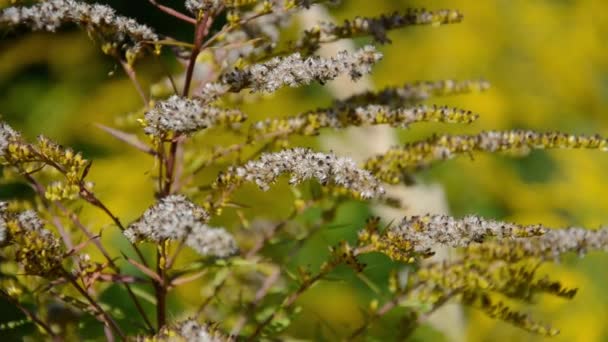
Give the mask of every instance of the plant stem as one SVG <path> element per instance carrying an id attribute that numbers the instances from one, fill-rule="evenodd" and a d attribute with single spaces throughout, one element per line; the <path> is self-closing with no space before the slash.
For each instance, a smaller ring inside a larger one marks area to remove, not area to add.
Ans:
<path id="1" fill-rule="evenodd" d="M 288 308 L 292 306 L 299 297 L 307 290 L 321 279 L 334 270 L 337 266 L 341 264 L 341 260 L 340 262 L 331 262 L 322 267 L 321 271 L 319 273 L 302 284 L 300 286 L 297 290 L 284 300 L 280 306 L 275 310 L 263 321 L 259 324 L 254 332 L 247 340 L 250 341 L 256 341 L 262 332 L 265 327 L 270 324 L 280 311 Z"/>
<path id="2" fill-rule="evenodd" d="M 207 29 L 210 22 L 210 14 L 208 10 L 203 14 L 203 18 L 196 24 L 195 31 L 194 46 L 191 53 L 187 70 L 186 74 L 186 78 L 182 96 L 187 97 L 190 91 L 194 69 L 196 64 L 197 57 L 201 51 L 201 47 L 204 39 L 207 34 Z"/>
<path id="3" fill-rule="evenodd" d="M 77 281 L 68 271 L 62 269 L 64 275 L 79 293 L 94 307 L 97 312 L 102 318 L 106 325 L 110 326 L 118 335 L 121 339 L 121 340 L 125 341 L 126 337 L 116 322 L 89 294 Z"/>
<path id="4" fill-rule="evenodd" d="M 59 201 L 52 201 L 52 204 L 56 207 L 74 223 L 97 248 L 107 260 L 108 264 L 117 275 L 120 275 L 120 269 L 116 264 L 102 244 L 96 239 L 95 239 L 93 234 L 78 218 L 75 214 L 69 212 L 67 208 Z M 150 331 L 154 330 L 141 304 L 132 290 L 129 284 L 123 283 L 129 295 L 133 301 L 138 311 L 142 317 Z M 45 187 L 37 181 L 33 176 L 24 172 L 21 172 L 27 180 L 32 186 L 41 198 L 44 203 L 45 201 Z M 60 223 L 58 218 L 53 214 L 53 220 L 56 226 Z M 67 248 L 71 249 L 71 242 L 64 240 Z M 46 205 L 48 210 L 50 210 L 50 206 Z"/>
<path id="5" fill-rule="evenodd" d="M 52 330 L 50 326 L 43 321 L 32 312 L 26 308 L 24 306 L 2 289 L 0 289 L 0 294 L 7 299 L 10 303 L 14 305 L 20 310 L 32 321 L 38 325 L 47 333 L 52 337 L 56 337 L 56 334 Z"/>
<path id="6" fill-rule="evenodd" d="M 165 269 L 166 267 L 166 249 L 167 241 L 161 241 L 157 249 L 157 273 L 163 282 L 159 283 L 155 282 L 155 291 L 157 303 L 157 328 L 159 332 L 166 323 L 166 298 L 167 294 L 166 275 Z"/>
<path id="7" fill-rule="evenodd" d="M 143 103 L 146 108 L 149 104 L 149 100 L 144 91 L 143 88 L 137 79 L 136 73 L 132 66 L 127 63 L 124 61 L 120 60 L 120 62 L 125 72 L 128 76 L 132 82 L 138 93 L 143 102 Z"/>

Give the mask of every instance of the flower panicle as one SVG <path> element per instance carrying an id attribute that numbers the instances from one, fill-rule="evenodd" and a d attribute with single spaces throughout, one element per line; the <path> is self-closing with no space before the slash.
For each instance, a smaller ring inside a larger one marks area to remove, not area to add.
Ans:
<path id="1" fill-rule="evenodd" d="M 564 254 L 571 253 L 575 253 L 581 256 L 592 251 L 608 251 L 608 228 L 602 228 L 594 230 L 577 227 L 560 229 L 553 229 L 547 230 L 545 234 L 536 238 L 524 239 L 517 239 L 500 244 L 496 243 L 489 243 L 480 245 L 470 246 L 467 249 L 467 254 L 474 259 L 479 258 L 504 260 L 510 262 L 516 262 L 523 259 L 530 258 L 537 258 L 552 261 L 559 261 Z"/>
<path id="2" fill-rule="evenodd" d="M 21 135 L 4 122 L 0 122 L 0 155 L 5 165 L 13 167 L 20 173 L 41 171 L 44 167 L 49 167 L 55 171 L 60 173 L 65 177 L 64 181 L 55 181 L 47 186 L 45 196 L 50 200 L 73 199 L 79 195 L 82 185 L 90 188 L 94 185 L 89 182 L 82 182 L 88 171 L 90 163 L 82 154 L 70 148 L 66 148 L 44 136 L 39 136 L 36 142 L 31 144 L 23 140 Z"/>
<path id="3" fill-rule="evenodd" d="M 367 105 L 369 106 L 351 107 L 346 106 L 315 110 L 291 117 L 264 120 L 253 124 L 251 128 L 254 140 L 264 136 L 283 137 L 296 134 L 303 135 L 317 135 L 324 128 L 342 129 L 354 126 L 375 125 L 386 124 L 395 127 L 408 128 L 411 124 L 425 122 L 466 123 L 471 123 L 477 119 L 478 115 L 470 111 L 444 106 L 433 106 L 421 105 L 412 107 L 396 108 L 380 105 Z"/>
<path id="4" fill-rule="evenodd" d="M 240 123 L 246 119 L 246 115 L 235 109 L 227 109 L 206 105 L 201 100 L 184 98 L 176 95 L 174 95 L 167 100 L 157 102 L 155 106 L 145 114 L 145 125 L 144 132 L 150 135 L 160 137 L 164 137 L 171 132 L 182 134 L 192 133 L 207 128 L 223 124 L 231 125 Z"/>
<path id="5" fill-rule="evenodd" d="M 85 28 L 96 35 L 102 41 L 104 53 L 112 54 L 125 53 L 127 60 L 132 61 L 143 52 L 145 46 L 159 40 L 159 36 L 149 27 L 141 24 L 133 19 L 119 15 L 109 6 L 98 4 L 90 4 L 72 0 L 47 0 L 28 7 L 24 6 L 10 7 L 0 11 L 0 27 L 27 26 L 35 31 L 48 31 L 53 32 L 66 23 L 75 23 Z"/>
<path id="6" fill-rule="evenodd" d="M 517 152 L 527 152 L 532 149 L 597 149 L 603 151 L 608 151 L 608 140 L 598 135 L 587 136 L 581 135 L 574 135 L 558 132 L 538 132 L 527 130 L 512 130 L 508 131 L 487 131 L 472 135 L 445 135 L 435 136 L 426 140 L 409 143 L 403 146 L 391 148 L 385 153 L 368 159 L 364 164 L 364 169 L 370 170 L 374 175 L 385 182 L 398 183 L 403 173 L 429 166 L 435 162 L 451 159 L 459 155 L 475 152 L 489 152 L 493 153 L 510 151 Z"/>
<path id="7" fill-rule="evenodd" d="M 237 69 L 222 75 L 222 82 L 229 86 L 232 92 L 237 92 L 244 89 L 250 89 L 254 92 L 265 92 L 272 93 L 285 86 L 296 87 L 307 85 L 315 81 L 322 84 L 334 79 L 343 74 L 348 74 L 354 82 L 364 75 L 370 73 L 372 65 L 381 60 L 382 56 L 373 46 L 367 46 L 351 53 L 345 51 L 339 52 L 335 57 L 325 58 L 314 56 L 304 58 L 298 52 L 285 57 L 276 57 L 263 63 L 251 65 L 241 69 Z"/>
<path id="8" fill-rule="evenodd" d="M 492 238 L 502 241 L 511 239 L 536 236 L 544 234 L 546 228 L 541 225 L 532 225 L 524 226 L 511 223 L 490 220 L 471 215 L 460 219 L 445 215 L 426 215 L 420 216 L 405 217 L 400 223 L 381 232 L 378 229 L 378 220 L 370 220 L 365 229 L 360 232 L 359 239 L 361 245 L 369 244 L 373 250 L 384 253 L 388 256 L 397 260 L 411 262 L 415 261 L 418 256 L 427 257 L 434 254 L 433 250 L 438 244 L 454 248 L 461 247 L 466 247 L 472 244 L 481 243 Z"/>
<path id="9" fill-rule="evenodd" d="M 577 294 L 577 289 L 567 287 L 558 281 L 551 280 L 548 276 L 538 276 L 538 261 L 531 260 L 513 263 L 484 259 L 470 261 L 465 254 L 462 258 L 451 261 L 425 263 L 408 278 L 408 282 L 413 290 L 407 296 L 412 300 L 421 301 L 433 307 L 440 305 L 450 298 L 482 311 L 491 316 L 533 333 L 548 336 L 553 336 L 559 332 L 550 326 L 537 321 L 529 315 L 515 310 L 497 298 L 503 297 L 528 303 L 534 301 L 537 294 L 547 294 L 566 299 L 571 299 Z"/>
<path id="10" fill-rule="evenodd" d="M 463 19 L 463 14 L 456 10 L 447 10 L 429 11 L 425 9 L 420 9 L 410 8 L 403 13 L 395 12 L 391 14 L 386 14 L 376 17 L 357 17 L 352 20 L 345 20 L 341 25 L 325 22 L 320 25 L 321 39 L 333 39 L 352 38 L 367 35 L 371 35 L 375 41 L 382 44 L 391 42 L 387 35 L 387 31 L 414 25 L 427 25 L 436 26 L 446 24 L 460 23 Z"/>
<path id="11" fill-rule="evenodd" d="M 370 91 L 354 95 L 337 103 L 351 105 L 363 103 L 372 103 L 382 105 L 401 106 L 426 100 L 433 97 L 456 95 L 482 92 L 490 89 L 490 82 L 481 80 L 465 80 L 461 81 L 455 80 L 425 81 L 420 81 L 412 83 L 408 83 L 398 87 L 389 87 L 376 92 Z"/>
<path id="12" fill-rule="evenodd" d="M 462 302 L 467 305 L 482 311 L 487 315 L 511 324 L 517 327 L 532 333 L 549 337 L 555 336 L 559 334 L 559 330 L 554 328 L 547 324 L 538 321 L 534 319 L 528 314 L 517 310 L 511 307 L 503 301 L 495 299 L 488 292 L 472 291 L 463 293 Z"/>
<path id="13" fill-rule="evenodd" d="M 269 190 L 271 184 L 275 182 L 279 176 L 286 173 L 290 174 L 289 184 L 294 185 L 309 179 L 316 179 L 322 184 L 332 184 L 346 188 L 362 198 L 369 198 L 378 197 L 384 195 L 384 190 L 380 184 L 369 172 L 359 169 L 351 159 L 317 152 L 303 148 L 293 148 L 274 153 L 265 153 L 257 160 L 252 160 L 241 166 L 232 167 L 220 175 L 216 181 L 215 187 L 224 187 L 239 184 L 243 182 L 253 182 L 264 191 Z"/>

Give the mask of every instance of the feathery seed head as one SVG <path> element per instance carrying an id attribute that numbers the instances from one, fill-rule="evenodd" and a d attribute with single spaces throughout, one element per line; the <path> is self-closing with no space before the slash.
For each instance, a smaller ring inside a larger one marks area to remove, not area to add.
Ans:
<path id="1" fill-rule="evenodd" d="M 315 80 L 321 84 L 334 79 L 342 74 L 347 74 L 355 81 L 371 71 L 371 66 L 381 60 L 382 56 L 373 46 L 367 46 L 352 53 L 344 51 L 338 53 L 335 57 L 325 58 L 314 56 L 303 58 L 298 52 L 286 57 L 276 57 L 264 63 L 252 65 L 240 70 L 235 70 L 223 75 L 222 80 L 225 84 L 229 85 L 232 91 L 236 92 L 249 87 L 253 92 L 273 92 L 285 86 L 296 87 L 309 84 Z"/>
<path id="2" fill-rule="evenodd" d="M 145 133 L 155 136 L 164 137 L 168 132 L 183 133 L 190 133 L 220 124 L 232 124 L 239 123 L 245 120 L 246 116 L 240 111 L 232 109 L 226 109 L 205 105 L 201 100 L 185 98 L 175 95 L 166 100 L 157 102 L 155 107 L 145 113 L 145 120 L 146 126 L 144 129 Z"/>
<path id="3" fill-rule="evenodd" d="M 263 190 L 268 190 L 278 177 L 284 173 L 290 173 L 289 183 L 295 185 L 309 179 L 315 178 L 322 184 L 332 183 L 338 186 L 346 188 L 357 194 L 362 198 L 371 198 L 383 195 L 384 191 L 380 184 L 369 172 L 357 168 L 355 162 L 348 158 L 338 157 L 332 154 L 319 153 L 303 148 L 295 148 L 273 153 L 265 153 L 257 160 L 250 161 L 242 166 L 230 169 L 226 174 L 220 175 L 216 184 L 224 184 L 229 180 L 233 182 L 246 181 L 254 183 Z"/>

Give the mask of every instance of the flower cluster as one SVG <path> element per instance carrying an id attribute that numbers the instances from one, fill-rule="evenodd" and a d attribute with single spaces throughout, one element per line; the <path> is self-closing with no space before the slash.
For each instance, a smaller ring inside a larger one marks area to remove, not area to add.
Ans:
<path id="1" fill-rule="evenodd" d="M 222 56 L 223 65 L 232 65 L 239 59 L 249 59 L 249 60 L 261 58 L 271 53 L 276 46 L 280 39 L 281 33 L 281 29 L 285 27 L 290 23 L 292 16 L 290 11 L 282 10 L 276 10 L 270 13 L 266 13 L 267 8 L 263 5 L 258 7 L 249 13 L 242 16 L 246 18 L 255 18 L 255 20 L 242 19 L 242 21 L 234 25 L 239 27 L 231 31 L 219 38 L 225 46 L 230 46 L 230 49 L 219 49 L 217 53 L 226 54 L 227 58 Z M 280 6 L 276 3 L 275 6 Z"/>
<path id="2" fill-rule="evenodd" d="M 202 208 L 193 203 L 183 196 L 179 195 L 172 195 L 163 198 L 156 204 L 146 210 L 140 219 L 130 225 L 124 232 L 125 236 L 132 242 L 147 241 L 161 242 L 168 239 L 182 241 L 202 255 L 224 258 L 233 255 L 237 250 L 236 243 L 231 235 L 222 228 L 211 228 L 204 223 L 209 219 L 208 213 Z"/>
<path id="3" fill-rule="evenodd" d="M 427 256 L 433 254 L 433 248 L 438 245 L 443 245 L 451 247 L 466 247 L 474 243 L 481 243 L 492 237 L 502 241 L 517 238 L 528 238 L 541 235 L 546 231 L 542 225 L 534 225 L 524 226 L 515 224 L 484 219 L 476 216 L 469 216 L 459 219 L 443 215 L 407 216 L 401 223 L 389 228 L 385 231 L 380 233 L 377 228 L 377 221 L 371 220 L 359 236 L 360 244 L 370 244 L 374 250 L 385 253 L 390 257 L 398 260 L 413 261 L 412 257 L 419 255 Z"/>
<path id="4" fill-rule="evenodd" d="M 145 113 L 145 126 L 144 130 L 146 134 L 161 137 L 166 136 L 168 132 L 183 133 L 191 133 L 203 129 L 215 126 L 219 124 L 230 124 L 239 123 L 245 120 L 246 116 L 238 110 L 232 109 L 226 109 L 205 105 L 199 100 L 185 98 L 175 95 L 164 101 L 159 101 L 152 109 Z"/>
<path id="5" fill-rule="evenodd" d="M 482 242 L 489 237 L 495 237 L 501 240 L 518 237 L 529 237 L 543 234 L 545 230 L 541 225 L 520 226 L 516 224 L 489 220 L 472 215 L 459 219 L 444 215 L 428 215 L 424 216 L 416 216 L 404 218 L 400 224 L 390 228 L 388 234 L 396 237 L 401 240 L 408 241 L 413 245 L 413 250 L 420 253 L 431 250 L 433 246 L 439 244 L 451 247 L 465 247 L 473 243 L 477 243 Z"/>
<path id="6" fill-rule="evenodd" d="M 185 6 L 187 10 L 194 14 L 196 14 L 202 11 L 213 11 L 218 9 L 222 7 L 230 9 L 251 5 L 261 1 L 259 0 L 185 0 Z"/>
<path id="7" fill-rule="evenodd" d="M 416 289 L 409 294 L 410 298 L 423 301 L 428 305 L 434 307 L 452 297 L 460 297 L 462 303 L 480 310 L 492 317 L 498 318 L 530 332 L 542 335 L 551 336 L 558 334 L 557 330 L 532 318 L 529 314 L 520 312 L 497 299 L 499 294 L 509 298 L 529 302 L 538 294 L 548 294 L 567 299 L 572 299 L 578 290 L 565 287 L 560 283 L 550 280 L 546 277 L 539 277 L 535 274 L 539 268 L 535 262 L 514 264 L 495 262 L 486 262 L 472 263 L 468 261 L 459 260 L 451 262 L 435 263 L 424 265 L 410 278 Z"/>
<path id="8" fill-rule="evenodd" d="M 198 14 L 201 11 L 206 11 L 215 10 L 219 8 L 226 1 L 220 0 L 185 0 L 185 6 L 187 10 L 194 14 Z"/>
<path id="9" fill-rule="evenodd" d="M 216 185 L 224 185 L 242 181 L 253 182 L 263 190 L 268 190 L 270 186 L 283 173 L 292 174 L 289 183 L 293 185 L 315 177 L 321 184 L 332 183 L 350 190 L 356 193 L 362 198 L 371 198 L 381 196 L 385 192 L 379 183 L 369 172 L 357 168 L 355 162 L 348 158 L 338 157 L 334 155 L 315 152 L 302 148 L 295 148 L 273 153 L 265 153 L 258 160 L 250 161 L 243 166 L 230 168 L 226 173 L 219 176 Z"/>
<path id="10" fill-rule="evenodd" d="M 4 202 L 0 202 L 0 226 L 1 244 L 14 247 L 15 253 L 15 259 L 23 268 L 26 274 L 32 275 L 49 276 L 57 275 L 64 257 L 64 251 L 63 246 L 60 240 L 48 230 L 44 228 L 44 223 L 35 212 L 31 210 L 15 213 L 8 211 L 8 203 Z"/>
<path id="11" fill-rule="evenodd" d="M 462 94 L 480 92 L 488 90 L 490 86 L 489 82 L 482 80 L 466 80 L 462 81 L 448 80 L 442 80 L 440 81 L 424 81 L 406 84 L 398 87 L 390 87 L 377 92 L 370 91 L 354 95 L 340 102 L 348 104 L 371 103 L 396 106 L 422 101 L 432 97 Z"/>
<path id="12" fill-rule="evenodd" d="M 369 105 L 358 107 L 348 107 L 344 106 L 311 111 L 292 117 L 269 119 L 252 124 L 252 133 L 255 139 L 265 136 L 286 137 L 293 134 L 310 135 L 317 135 L 322 128 L 342 129 L 355 126 L 388 124 L 394 127 L 406 128 L 415 123 L 424 122 L 470 123 L 479 117 L 470 111 L 442 106 L 429 106 L 423 105 L 405 108 L 396 108 L 380 105 Z"/>
<path id="13" fill-rule="evenodd" d="M 20 136 L 20 134 L 7 124 L 3 122 L 0 122 L 0 157 L 4 157 L 10 145 L 16 141 Z"/>
<path id="14" fill-rule="evenodd" d="M 334 57 L 328 59 L 316 56 L 304 58 L 298 52 L 286 57 L 276 57 L 266 62 L 250 66 L 240 70 L 234 70 L 223 75 L 222 81 L 231 87 L 234 92 L 249 88 L 257 92 L 273 92 L 284 86 L 296 87 L 309 84 L 314 81 L 323 83 L 334 79 L 342 74 L 349 74 L 352 80 L 357 80 L 363 75 L 371 72 L 371 66 L 381 59 L 382 55 L 372 46 L 367 46 L 353 53 L 344 51 L 340 52 Z"/>
<path id="15" fill-rule="evenodd" d="M 20 173 L 31 172 L 35 173 L 42 170 L 46 167 L 50 167 L 56 173 L 60 173 L 66 179 L 63 181 L 55 181 L 46 188 L 46 198 L 50 200 L 73 199 L 79 195 L 82 186 L 88 187 L 92 187 L 92 183 L 82 181 L 88 172 L 90 164 L 80 153 L 76 152 L 70 148 L 65 148 L 43 136 L 39 136 L 35 144 L 30 144 L 22 140 L 20 134 L 4 123 L 0 123 L 0 156 L 2 156 L 6 164 L 13 167 Z"/>
<path id="16" fill-rule="evenodd" d="M 382 15 L 378 17 L 357 17 L 351 21 L 347 19 L 342 25 L 338 25 L 331 23 L 322 23 L 320 31 L 322 36 L 327 37 L 322 39 L 331 39 L 350 38 L 365 35 L 371 35 L 377 42 L 384 43 L 389 43 L 390 41 L 387 36 L 387 31 L 413 25 L 440 25 L 445 24 L 458 23 L 462 21 L 463 16 L 459 11 L 451 10 L 429 11 L 422 9 L 408 9 L 404 14 L 396 12 L 388 15 Z"/>
<path id="17" fill-rule="evenodd" d="M 527 239 L 517 239 L 500 244 L 495 243 L 491 243 L 475 246 L 471 246 L 467 249 L 467 253 L 473 257 L 480 257 L 486 259 L 498 259 L 514 262 L 522 259 L 531 257 L 551 260 L 559 260 L 561 255 L 572 252 L 582 255 L 590 251 L 608 251 L 608 228 L 603 228 L 595 230 L 583 229 L 585 228 L 571 227 L 573 228 L 547 230 L 545 234 L 538 237 Z"/>
<path id="18" fill-rule="evenodd" d="M 596 135 L 592 136 L 579 136 L 556 132 L 541 133 L 533 131 L 521 130 L 513 130 L 511 131 L 488 131 L 473 135 L 445 135 L 433 137 L 427 140 L 411 143 L 401 147 L 396 147 L 389 150 L 384 154 L 373 157 L 366 161 L 364 168 L 371 171 L 375 176 L 387 182 L 396 183 L 400 180 L 400 176 L 403 172 L 425 167 L 437 161 L 450 159 L 458 155 L 476 152 L 495 152 L 514 151 L 525 152 L 531 149 L 598 149 L 602 151 L 608 150 L 608 140 Z"/>
<path id="19" fill-rule="evenodd" d="M 47 0 L 29 7 L 10 7 L 0 12 L 0 27 L 5 26 L 10 27 L 20 25 L 27 26 L 36 31 L 54 31 L 65 23 L 74 23 L 82 26 L 99 37 L 104 44 L 104 51 L 111 54 L 115 54 L 119 51 L 127 51 L 128 58 L 133 58 L 141 52 L 145 42 L 151 43 L 159 39 L 152 29 L 130 18 L 118 15 L 114 9 L 105 5 L 84 3 L 73 0 Z"/>
<path id="20" fill-rule="evenodd" d="M 230 342 L 235 340 L 224 335 L 212 324 L 201 324 L 194 319 L 188 319 L 170 326 L 163 327 L 159 333 L 153 337 L 141 339 L 142 342 L 163 342 L 168 341 L 176 342 L 180 341 L 187 342 L 199 341 L 204 342 Z"/>

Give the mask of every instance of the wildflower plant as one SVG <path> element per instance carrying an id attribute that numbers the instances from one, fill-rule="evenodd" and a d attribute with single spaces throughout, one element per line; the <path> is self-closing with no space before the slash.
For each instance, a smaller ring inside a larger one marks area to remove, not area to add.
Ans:
<path id="1" fill-rule="evenodd" d="M 419 82 L 359 93 L 322 108 L 252 121 L 238 108 L 239 99 L 270 101 L 267 96 L 285 87 L 303 87 L 314 83 L 322 85 L 343 75 L 356 82 L 383 61 L 379 46 L 369 45 L 323 58 L 317 54 L 319 47 L 342 39 L 363 38 L 370 44 L 390 44 L 390 31 L 414 25 L 435 26 L 460 23 L 465 17 L 459 11 L 415 9 L 374 17 L 356 17 L 337 24 L 325 22 L 303 29 L 296 38 L 284 39 L 284 26 L 299 12 L 336 2 L 319 0 L 186 0 L 183 12 L 149 0 L 159 10 L 192 26 L 193 40 L 180 42 L 118 13 L 108 6 L 69 0 L 24 1 L 0 10 L 0 30 L 8 32 L 55 31 L 64 24 L 81 26 L 122 67 L 141 97 L 142 107 L 137 116 L 139 127 L 100 127 L 114 137 L 150 156 L 155 201 L 132 223 L 115 214 L 87 177 L 94 165 L 84 155 L 42 136 L 31 142 L 4 122 L 0 123 L 0 155 L 6 177 L 19 177 L 33 188 L 38 197 L 29 202 L 14 200 L 0 203 L 0 236 L 2 271 L 0 294 L 37 327 L 34 336 L 58 340 L 80 338 L 79 321 L 84 316 L 102 325 L 106 340 L 184 341 L 279 340 L 289 337 L 289 325 L 300 317 L 299 300 L 312 287 L 335 276 L 341 267 L 365 279 L 368 254 L 381 254 L 392 269 L 388 277 L 372 287 L 384 290 L 364 313 L 364 320 L 341 339 L 357 339 L 372 333 L 369 328 L 398 306 L 408 310 L 399 329 L 406 338 L 430 315 L 448 303 L 459 303 L 531 332 L 551 336 L 559 331 L 510 305 L 514 300 L 530 304 L 539 293 L 571 299 L 577 291 L 538 271 L 540 265 L 559 261 L 566 254 L 608 249 L 607 229 L 559 228 L 503 222 L 471 215 L 461 218 L 442 215 L 405 216 L 393 223 L 372 216 L 358 231 L 358 239 L 330 246 L 327 260 L 317 269 L 300 268 L 296 275 L 286 266 L 315 233 L 331 225 L 341 204 L 352 199 L 402 208 L 408 203 L 394 203 L 385 190 L 386 184 L 404 184 L 419 170 L 459 155 L 477 153 L 526 152 L 533 149 L 608 149 L 605 137 L 519 130 L 482 132 L 471 135 L 440 134 L 393 148 L 360 163 L 329 151 L 293 146 L 294 136 L 314 136 L 354 126 L 388 125 L 399 130 L 420 123 L 469 124 L 480 115 L 464 109 L 423 102 L 450 95 L 483 92 L 489 88 L 487 80 L 452 80 Z M 240 202 L 249 183 L 265 192 L 286 180 L 293 193 L 290 211 L 278 222 L 264 221 L 253 203 Z M 188 60 L 183 71 L 167 77 L 169 91 L 151 94 L 139 81 L 136 62 L 162 54 Z M 182 307 L 180 311 L 171 310 L 166 300 L 172 291 L 201 279 L 212 289 L 208 297 Z M 108 282 L 119 285 L 121 294 L 137 314 L 131 318 L 100 296 Z M 112 228 L 85 224 L 79 214 L 83 205 L 94 207 L 113 222 Z M 119 230 L 128 248 L 117 253 L 99 239 L 103 230 Z M 235 134 L 240 141 L 230 145 L 210 144 L 206 138 L 211 129 Z M 457 249 L 457 255 L 449 261 L 430 259 L 439 249 Z M 232 226 L 218 227 L 213 223 L 227 214 L 240 217 Z M 59 324 L 52 313 L 54 306 L 72 314 Z M 211 69 L 206 78 L 197 77 L 199 68 Z M 315 210 L 321 214 L 310 222 L 304 218 Z M 137 202 L 140 194 L 124 194 Z M 196 254 L 195 260 L 186 256 L 186 249 Z M 100 258 L 88 256 L 92 249 Z M 199 177 L 204 171 L 213 178 Z"/>

